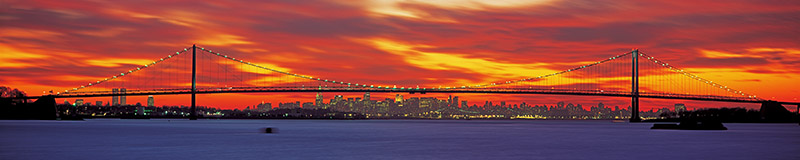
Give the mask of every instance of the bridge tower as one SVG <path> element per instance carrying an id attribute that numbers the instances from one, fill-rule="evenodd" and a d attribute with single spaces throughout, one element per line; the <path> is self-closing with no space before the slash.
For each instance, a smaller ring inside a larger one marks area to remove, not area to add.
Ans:
<path id="1" fill-rule="evenodd" d="M 638 63 L 638 58 L 639 56 L 638 49 L 633 49 L 632 54 L 632 61 L 631 84 L 632 88 L 631 93 L 632 102 L 631 103 L 631 113 L 630 122 L 640 122 L 641 120 L 640 116 L 639 115 L 639 96 Z"/>
<path id="2" fill-rule="evenodd" d="M 191 110 L 190 116 L 190 120 L 197 120 L 196 105 L 196 44 L 193 44 L 192 49 L 192 80 L 191 99 L 191 106 L 190 110 Z"/>

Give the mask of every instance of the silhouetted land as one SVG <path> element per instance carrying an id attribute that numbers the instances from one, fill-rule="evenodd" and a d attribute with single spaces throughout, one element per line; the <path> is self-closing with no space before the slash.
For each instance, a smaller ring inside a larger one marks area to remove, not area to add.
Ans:
<path id="1" fill-rule="evenodd" d="M 658 119 L 646 120 L 650 122 L 678 122 L 690 120 L 707 120 L 711 119 L 727 123 L 788 123 L 797 122 L 800 120 L 800 116 L 787 110 L 781 106 L 770 106 L 762 106 L 761 110 L 750 110 L 743 108 L 718 108 L 702 109 L 677 113 L 671 112 L 662 114 L 663 119 Z"/>

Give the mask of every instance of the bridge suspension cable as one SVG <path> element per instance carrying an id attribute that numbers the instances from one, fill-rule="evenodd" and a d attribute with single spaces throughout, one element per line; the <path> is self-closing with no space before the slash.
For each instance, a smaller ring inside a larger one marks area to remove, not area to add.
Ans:
<path id="1" fill-rule="evenodd" d="M 290 91 L 303 90 L 335 90 L 339 91 L 350 90 L 404 92 L 462 92 L 481 93 L 508 92 L 577 94 L 631 96 L 631 89 L 628 85 L 631 80 L 630 62 L 627 57 L 635 52 L 628 52 L 598 61 L 588 63 L 557 72 L 538 76 L 512 80 L 496 81 L 492 83 L 471 85 L 448 85 L 435 87 L 422 85 L 407 88 L 408 84 L 382 84 L 358 83 L 299 74 L 275 67 L 248 61 L 202 47 L 197 47 L 198 65 L 198 92 L 251 91 L 261 91 L 284 90 Z M 99 95 L 137 93 L 143 94 L 152 93 L 184 93 L 190 90 L 187 70 L 192 62 L 190 58 L 180 58 L 185 52 L 190 51 L 190 46 L 149 63 L 112 76 L 61 92 L 54 93 L 54 95 L 79 95 L 95 94 Z M 690 97 L 726 99 L 762 100 L 754 95 L 745 93 L 700 77 L 641 52 L 637 53 L 646 61 L 638 61 L 643 70 L 639 71 L 642 83 L 640 94 L 644 96 L 667 97 Z M 674 76 L 689 77 L 691 82 Z M 667 74 L 663 69 L 676 74 Z M 96 88 L 90 91 L 86 88 Z M 116 92 L 111 89 L 121 89 Z M 720 95 L 724 91 L 725 95 Z"/>

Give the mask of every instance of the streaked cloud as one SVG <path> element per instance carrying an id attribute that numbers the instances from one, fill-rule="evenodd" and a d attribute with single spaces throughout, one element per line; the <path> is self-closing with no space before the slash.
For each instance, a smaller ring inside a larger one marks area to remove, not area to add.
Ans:
<path id="1" fill-rule="evenodd" d="M 38 61 L 46 58 L 50 58 L 50 56 L 38 53 L 34 53 L 21 50 L 4 44 L 0 44 L 0 53 L 4 53 L 0 55 L 0 68 L 22 68 L 33 67 L 39 65 L 34 62 L 42 62 Z"/>
<path id="2" fill-rule="evenodd" d="M 0 37 L 5 38 L 23 38 L 32 39 L 47 40 L 51 40 L 60 36 L 62 36 L 65 34 L 59 32 L 44 30 L 31 29 L 15 28 L 0 28 Z"/>
<path id="3" fill-rule="evenodd" d="M 748 57 L 752 57 L 756 58 L 761 56 L 756 55 L 738 54 L 726 52 L 719 51 L 705 50 L 700 50 L 700 54 L 701 52 L 705 57 L 710 58 L 729 58 Z"/>
<path id="4" fill-rule="evenodd" d="M 433 70 L 447 70 L 451 71 L 479 73 L 490 79 L 477 83 L 488 83 L 488 82 L 513 78 L 519 79 L 556 72 L 555 70 L 541 69 L 542 64 L 516 64 L 494 60 L 488 58 L 468 57 L 464 54 L 452 53 L 446 53 L 428 52 L 422 51 L 422 49 L 435 47 L 433 46 L 414 44 L 410 44 L 384 39 L 375 38 L 371 39 L 359 40 L 369 43 L 378 49 L 397 55 L 410 64 L 415 66 Z M 470 84 L 455 84 L 458 85 L 472 85 Z"/>
<path id="5" fill-rule="evenodd" d="M 496 9 L 519 8 L 528 7 L 534 5 L 543 5 L 554 0 L 519 0 L 497 1 L 464 0 L 438 0 L 434 1 L 416 0 L 368 0 L 363 4 L 370 12 L 381 15 L 394 16 L 417 19 L 420 20 L 447 22 L 455 22 L 456 20 L 451 17 L 447 17 L 428 12 L 424 9 L 420 9 L 412 6 L 431 7 L 446 10 L 458 10 L 481 11 Z"/>
<path id="6" fill-rule="evenodd" d="M 228 34 L 198 34 L 201 35 L 195 39 L 198 39 L 197 43 L 200 44 L 212 46 L 223 46 L 239 44 L 252 44 L 253 42 L 248 41 L 244 40 L 245 38 L 241 36 L 232 35 Z"/>
<path id="7" fill-rule="evenodd" d="M 106 59 L 90 59 L 84 60 L 85 64 L 102 67 L 117 67 L 121 66 L 125 64 L 138 65 L 144 65 L 153 62 L 153 60 L 147 59 L 128 59 L 112 58 L 108 58 Z"/>

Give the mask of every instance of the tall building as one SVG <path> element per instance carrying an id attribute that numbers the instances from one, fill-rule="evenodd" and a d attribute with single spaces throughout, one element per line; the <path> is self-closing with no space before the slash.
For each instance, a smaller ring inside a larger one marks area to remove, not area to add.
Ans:
<path id="1" fill-rule="evenodd" d="M 152 107 L 155 106 L 154 103 L 154 99 L 153 95 L 149 95 L 147 101 L 147 105 L 148 107 Z"/>
<path id="2" fill-rule="evenodd" d="M 395 98 L 395 102 L 398 103 L 402 103 L 403 101 L 403 96 L 399 94 L 397 94 Z"/>
<path id="3" fill-rule="evenodd" d="M 466 100 L 465 101 L 461 101 L 461 106 L 459 107 L 463 108 L 467 108 L 468 106 L 468 104 Z"/>
<path id="4" fill-rule="evenodd" d="M 263 101 L 256 107 L 259 112 L 264 112 L 268 111 L 272 109 L 271 103 L 264 103 Z"/>
<path id="5" fill-rule="evenodd" d="M 334 100 L 334 102 L 340 102 L 344 100 L 342 95 L 335 95 Z"/>
<path id="6" fill-rule="evenodd" d="M 678 113 L 686 111 L 686 106 L 683 104 L 675 104 L 674 107 L 675 112 L 679 112 Z"/>
<path id="7" fill-rule="evenodd" d="M 103 106 L 103 105 L 102 101 L 96 101 L 95 105 L 96 103 L 96 106 Z"/>
<path id="8" fill-rule="evenodd" d="M 369 101 L 370 99 L 370 92 L 366 92 L 364 95 L 362 100 L 365 101 Z"/>
<path id="9" fill-rule="evenodd" d="M 126 105 L 126 96 L 122 95 L 121 97 L 120 95 L 120 105 Z M 126 88 L 121 88 L 119 91 L 120 94 L 125 94 L 126 92 Z"/>
<path id="10" fill-rule="evenodd" d="M 323 102 L 323 97 L 321 93 L 319 91 L 316 96 L 315 103 L 315 105 L 319 108 L 325 108 L 321 105 L 325 104 Z"/>
<path id="11" fill-rule="evenodd" d="M 453 107 L 458 107 L 459 99 L 459 97 L 458 96 L 454 96 L 452 100 L 451 105 Z"/>
<path id="12" fill-rule="evenodd" d="M 447 102 L 449 104 L 453 102 L 453 98 L 452 95 L 447 95 L 449 96 Z"/>
<path id="13" fill-rule="evenodd" d="M 113 96 L 112 95 L 112 100 L 111 105 L 114 106 L 119 105 L 119 96 L 115 96 L 117 95 Z M 113 88 L 112 90 L 112 94 L 117 94 L 119 93 L 119 89 L 117 88 Z"/>

